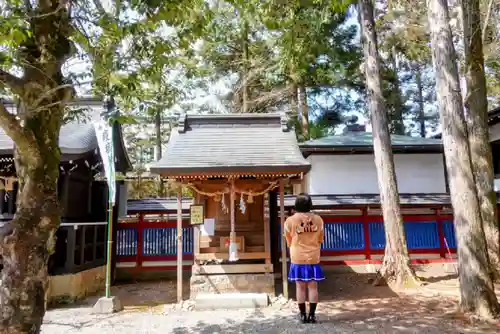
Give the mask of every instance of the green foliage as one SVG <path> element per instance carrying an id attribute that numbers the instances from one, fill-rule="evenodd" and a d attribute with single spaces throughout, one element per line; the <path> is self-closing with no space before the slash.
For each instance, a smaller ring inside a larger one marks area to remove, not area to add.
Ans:
<path id="1" fill-rule="evenodd" d="M 424 122 L 427 129 L 435 129 L 439 117 L 435 111 L 434 76 L 428 72 L 432 71 L 432 64 L 429 35 L 427 28 L 426 4 L 423 0 L 418 2 L 388 3 L 380 3 L 378 7 L 377 20 L 377 29 L 379 40 L 380 52 L 382 56 L 382 74 L 384 94 L 391 121 L 391 132 L 401 134 L 420 134 L 420 124 Z M 420 92 L 417 86 L 417 75 L 420 75 L 423 91 Z M 422 94 L 422 105 L 420 101 L 420 94 Z M 404 128 L 399 124 L 403 120 Z"/>

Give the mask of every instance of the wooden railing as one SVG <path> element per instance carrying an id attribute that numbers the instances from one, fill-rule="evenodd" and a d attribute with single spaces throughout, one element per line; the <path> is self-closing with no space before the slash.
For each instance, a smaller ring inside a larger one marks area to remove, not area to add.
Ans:
<path id="1" fill-rule="evenodd" d="M 53 275 L 73 273 L 105 265 L 106 261 L 107 235 L 107 222 L 62 222 L 57 232 L 56 237 L 56 248 L 54 253 L 49 260 L 49 274 Z"/>

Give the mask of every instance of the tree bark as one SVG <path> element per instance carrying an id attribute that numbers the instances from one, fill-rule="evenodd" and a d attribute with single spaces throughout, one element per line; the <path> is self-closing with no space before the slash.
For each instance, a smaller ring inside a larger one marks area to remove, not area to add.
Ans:
<path id="1" fill-rule="evenodd" d="M 20 117 L 25 121 L 24 130 L 33 134 L 33 148 L 30 152 L 26 152 L 17 147 L 15 154 L 16 171 L 19 185 L 18 190 L 17 210 L 14 219 L 9 225 L 9 231 L 2 234 L 1 250 L 3 259 L 3 269 L 1 273 L 0 303 L 2 310 L 2 319 L 0 327 L 0 333 L 39 333 L 45 309 L 45 293 L 48 281 L 47 264 L 55 245 L 55 233 L 60 223 L 60 213 L 57 195 L 57 182 L 59 175 L 59 168 L 60 156 L 58 145 L 58 133 L 62 121 L 63 109 L 62 105 L 56 105 L 33 115 L 26 114 Z"/>
<path id="2" fill-rule="evenodd" d="M 383 213 L 386 242 L 385 252 L 382 266 L 378 274 L 377 285 L 382 280 L 402 286 L 408 283 L 418 283 L 415 273 L 411 267 L 400 209 L 399 197 L 392 150 L 389 129 L 389 121 L 383 97 L 379 55 L 378 51 L 372 0 L 359 0 L 358 7 L 360 18 L 361 32 L 365 61 L 365 71 L 369 110 L 371 118 L 374 152 L 381 202 Z"/>
<path id="3" fill-rule="evenodd" d="M 422 74 L 420 65 L 419 64 L 415 66 L 415 76 L 417 88 L 418 99 L 419 111 L 418 116 L 418 120 L 420 129 L 420 136 L 423 138 L 427 137 L 426 136 L 425 117 L 424 102 L 423 93 Z"/>
<path id="4" fill-rule="evenodd" d="M 71 98 L 73 92 L 64 81 L 61 68 L 71 53 L 69 16 L 66 2 L 53 0 L 36 2 L 37 15 L 31 17 L 29 21 L 31 36 L 24 42 L 19 54 L 23 59 L 23 86 L 15 91 L 16 96 L 21 102 L 17 117 L 9 113 L 0 104 L 0 125 L 15 143 L 16 148 L 14 154 L 17 177 L 19 181 L 16 213 L 12 221 L 0 231 L 0 249 L 3 260 L 3 269 L 1 273 L 0 300 L 1 313 L 0 318 L 0 333 L 39 333 L 45 311 L 45 293 L 48 281 L 47 263 L 55 245 L 55 234 L 60 222 L 60 213 L 57 195 L 57 182 L 59 175 L 60 151 L 58 145 L 59 132 L 64 114 L 64 103 Z"/>
<path id="5" fill-rule="evenodd" d="M 442 128 L 442 138 L 445 152 L 447 172 L 448 172 L 452 206 L 453 206 L 458 256 L 458 264 L 461 298 L 460 304 L 463 311 L 474 312 L 481 317 L 492 318 L 497 312 L 497 303 L 489 270 L 489 264 L 477 190 L 475 184 L 469 145 L 467 137 L 467 129 L 463 109 L 456 57 L 449 20 L 448 4 L 446 0 L 427 0 L 428 16 L 431 35 L 432 55 L 436 76 L 436 88 Z"/>
<path id="6" fill-rule="evenodd" d="M 299 87 L 299 99 L 301 118 L 301 125 L 302 135 L 304 140 L 308 140 L 310 139 L 309 128 L 309 111 L 307 99 L 307 92 L 305 86 L 301 85 Z"/>
<path id="7" fill-rule="evenodd" d="M 496 209 L 496 195 L 494 191 L 494 181 L 493 160 L 489 137 L 487 92 L 484 68 L 484 60 L 482 44 L 480 9 L 479 0 L 461 0 L 464 42 L 465 64 L 465 78 L 467 90 L 464 103 L 467 119 L 468 138 L 470 147 L 472 163 L 481 212 L 481 217 L 483 224 L 490 263 L 490 272 L 494 281 L 500 280 L 500 237 Z"/>

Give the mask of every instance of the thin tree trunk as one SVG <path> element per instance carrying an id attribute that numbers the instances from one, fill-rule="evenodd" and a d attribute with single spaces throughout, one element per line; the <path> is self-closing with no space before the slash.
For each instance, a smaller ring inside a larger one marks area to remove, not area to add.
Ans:
<path id="1" fill-rule="evenodd" d="M 162 137 L 161 132 L 162 118 L 162 114 L 160 109 L 159 108 L 156 112 L 155 117 L 155 127 L 156 137 L 155 135 L 156 155 L 156 161 L 159 161 L 162 157 Z"/>
<path id="2" fill-rule="evenodd" d="M 484 60 L 482 44 L 480 11 L 479 0 L 461 0 L 464 41 L 465 65 L 465 77 L 467 92 L 464 102 L 465 111 L 468 119 L 467 126 L 472 164 L 481 211 L 481 216 L 485 233 L 490 263 L 490 272 L 494 281 L 500 280 L 500 236 L 496 211 L 496 195 L 494 191 L 494 181 L 493 160 L 489 137 L 488 116 L 488 108 L 486 82 L 484 70 Z"/>
<path id="3" fill-rule="evenodd" d="M 377 38 L 373 13 L 373 5 L 371 0 L 359 0 L 358 5 L 365 61 L 365 71 L 369 110 L 371 118 L 374 151 L 381 202 L 383 212 L 386 241 L 385 253 L 382 266 L 379 272 L 379 277 L 375 283 L 378 284 L 383 279 L 389 282 L 394 282 L 399 286 L 409 283 L 418 283 L 416 276 L 410 265 L 410 260 L 407 247 L 400 207 L 398 190 L 391 144 L 389 130 L 389 121 L 384 102 L 380 70 L 380 63 L 377 44 Z"/>
<path id="4" fill-rule="evenodd" d="M 418 99 L 419 111 L 418 116 L 418 120 L 420 127 L 420 136 L 423 138 L 427 137 L 426 136 L 426 132 L 425 115 L 424 104 L 423 91 L 422 76 L 421 69 L 420 65 L 416 65 L 418 66 L 415 66 L 415 76 L 417 88 Z"/>
<path id="5" fill-rule="evenodd" d="M 307 92 L 305 86 L 301 85 L 300 84 L 298 93 L 299 95 L 299 99 L 301 118 L 301 123 L 302 135 L 304 140 L 308 140 L 310 139 L 309 128 L 309 111 L 307 99 Z"/>
<path id="6" fill-rule="evenodd" d="M 394 74 L 394 90 L 396 95 L 394 101 L 394 112 L 392 122 L 393 132 L 394 134 L 405 135 L 405 128 L 403 120 L 403 101 L 398 74 L 397 52 L 395 47 L 393 46 L 391 50 L 391 57 Z"/>
<path id="7" fill-rule="evenodd" d="M 159 161 L 162 157 L 162 136 L 161 132 L 162 118 L 162 113 L 160 108 L 159 107 L 156 111 L 155 118 L 155 126 L 156 138 L 155 136 L 156 154 L 156 161 Z M 161 176 L 158 176 L 158 197 L 162 198 L 164 191 L 164 187 Z"/>
<path id="8" fill-rule="evenodd" d="M 243 69 L 242 79 L 243 89 L 243 95 L 242 100 L 243 98 L 242 113 L 246 113 L 250 111 L 250 104 L 249 100 L 250 96 L 249 89 L 249 57 L 248 34 L 248 23 L 245 21 L 243 25 L 242 47 L 243 51 L 242 57 Z"/>
<path id="9" fill-rule="evenodd" d="M 300 99 L 299 94 L 299 88 L 297 84 L 293 83 L 292 84 L 290 98 L 290 107 L 291 109 L 289 114 L 290 118 L 290 122 L 296 130 L 296 132 L 297 136 L 301 136 L 302 132 L 303 131 L 298 131 L 298 128 L 300 124 L 298 123 L 300 110 L 298 109 L 300 108 L 299 103 Z"/>
<path id="10" fill-rule="evenodd" d="M 473 312 L 482 317 L 491 318 L 496 312 L 497 303 L 489 270 L 489 264 L 477 190 L 475 184 L 469 145 L 467 137 L 467 129 L 463 109 L 456 57 L 449 20 L 448 4 L 446 0 L 427 0 L 429 26 L 431 33 L 432 55 L 436 76 L 436 88 L 442 128 L 442 136 L 446 159 L 452 205 L 453 206 L 458 255 L 458 264 L 461 298 L 460 306 L 463 310 Z"/>

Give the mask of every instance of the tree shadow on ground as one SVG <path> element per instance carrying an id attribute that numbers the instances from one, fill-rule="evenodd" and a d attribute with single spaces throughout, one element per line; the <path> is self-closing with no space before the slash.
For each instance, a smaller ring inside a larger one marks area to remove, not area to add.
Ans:
<path id="1" fill-rule="evenodd" d="M 426 283 L 435 283 L 452 280 L 458 279 L 458 275 L 456 274 L 445 274 L 443 275 L 432 276 L 424 277 L 420 277 L 421 280 Z"/>
<path id="2" fill-rule="evenodd" d="M 456 311 L 456 301 L 439 297 L 423 297 L 404 295 L 399 297 L 381 299 L 377 298 L 361 299 L 354 301 L 323 302 L 318 307 L 318 318 L 320 323 L 313 325 L 303 325 L 298 322 L 295 309 L 278 310 L 270 314 L 269 310 L 256 310 L 252 312 L 242 321 L 237 321 L 230 319 L 220 319 L 215 323 L 198 322 L 195 326 L 185 327 L 179 326 L 174 328 L 172 332 L 176 334 L 187 334 L 198 333 L 202 334 L 217 333 L 382 333 L 477 333 L 496 333 L 500 332 L 500 326 L 493 324 L 472 321 Z"/>
<path id="3" fill-rule="evenodd" d="M 321 301 L 350 300 L 357 300 L 371 298 L 377 298 L 381 299 L 392 298 L 399 296 L 389 286 L 383 286 L 373 287 L 370 283 L 375 278 L 376 274 L 342 273 L 330 273 L 326 273 L 326 280 L 319 283 L 319 293 Z M 296 285 L 293 283 L 288 283 L 289 297 L 295 301 L 296 295 Z M 276 280 L 275 285 L 277 295 L 281 295 L 283 290 L 282 280 Z"/>

